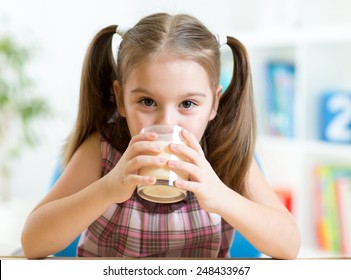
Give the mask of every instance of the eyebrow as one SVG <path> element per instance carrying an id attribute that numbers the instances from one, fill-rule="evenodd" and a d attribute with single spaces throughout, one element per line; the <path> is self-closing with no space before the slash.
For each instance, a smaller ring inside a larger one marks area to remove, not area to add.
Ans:
<path id="1" fill-rule="evenodd" d="M 188 97 L 198 96 L 199 97 L 205 98 L 208 96 L 204 93 L 200 92 L 188 92 L 182 95 L 183 98 Z M 155 94 L 143 88 L 136 88 L 129 91 L 132 93 L 144 93 L 152 96 Z"/>

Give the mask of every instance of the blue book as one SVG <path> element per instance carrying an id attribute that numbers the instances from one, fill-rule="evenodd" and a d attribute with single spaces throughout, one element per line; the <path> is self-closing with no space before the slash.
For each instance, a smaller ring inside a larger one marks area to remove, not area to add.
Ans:
<path id="1" fill-rule="evenodd" d="M 267 83 L 268 87 L 267 94 L 268 129 L 269 134 L 277 136 L 282 136 L 291 138 L 294 137 L 294 106 L 295 84 L 295 67 L 293 63 L 285 62 L 269 62 L 267 65 Z"/>
<path id="2" fill-rule="evenodd" d="M 320 138 L 325 141 L 338 143 L 347 144 L 351 143 L 351 91 L 336 91 L 327 91 L 322 94 L 320 105 Z"/>

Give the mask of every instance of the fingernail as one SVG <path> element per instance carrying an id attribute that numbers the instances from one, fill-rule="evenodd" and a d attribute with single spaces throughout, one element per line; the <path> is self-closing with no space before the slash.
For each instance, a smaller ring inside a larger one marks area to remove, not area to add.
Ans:
<path id="1" fill-rule="evenodd" d="M 149 135 L 150 138 L 152 139 L 156 139 L 158 135 L 156 135 L 158 134 L 154 132 L 150 132 Z"/>
<path id="2" fill-rule="evenodd" d="M 169 159 L 168 164 L 170 167 L 176 167 L 176 161 L 170 160 Z"/>
<path id="3" fill-rule="evenodd" d="M 154 184 L 156 182 L 156 178 L 151 176 L 147 178 L 147 180 L 149 184 Z"/>
<path id="4" fill-rule="evenodd" d="M 170 149 L 174 151 L 177 151 L 178 149 L 178 145 L 173 143 L 170 144 Z"/>
<path id="5" fill-rule="evenodd" d="M 175 182 L 175 186 L 180 187 L 184 186 L 184 182 L 180 180 L 176 180 Z"/>

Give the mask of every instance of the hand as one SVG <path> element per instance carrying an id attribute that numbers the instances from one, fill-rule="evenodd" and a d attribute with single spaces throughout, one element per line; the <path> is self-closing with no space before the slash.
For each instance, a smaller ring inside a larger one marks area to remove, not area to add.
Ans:
<path id="1" fill-rule="evenodd" d="M 189 181 L 181 180 L 179 179 L 174 182 L 175 186 L 181 189 L 193 192 L 197 198 L 202 208 L 209 212 L 216 212 L 221 204 L 225 195 L 225 191 L 228 190 L 227 186 L 222 182 L 215 172 L 210 164 L 207 160 L 201 147 L 195 136 L 183 129 L 182 136 L 187 144 L 187 145 L 170 144 L 170 149 L 172 152 L 180 157 L 189 159 L 186 161 L 175 161 L 171 160 L 167 162 L 168 167 L 176 172 L 181 171 L 189 174 Z"/>
<path id="2" fill-rule="evenodd" d="M 132 138 L 126 150 L 121 158 L 113 169 L 105 176 L 108 176 L 108 187 L 111 194 L 115 199 L 115 203 L 123 202 L 129 199 L 138 185 L 154 184 L 156 182 L 156 178 L 152 176 L 144 176 L 138 175 L 138 170 L 145 166 L 149 166 L 162 167 L 167 163 L 167 159 L 155 156 L 156 155 L 161 153 L 161 148 L 153 141 L 158 138 L 156 133 L 144 133 L 136 135 Z"/>

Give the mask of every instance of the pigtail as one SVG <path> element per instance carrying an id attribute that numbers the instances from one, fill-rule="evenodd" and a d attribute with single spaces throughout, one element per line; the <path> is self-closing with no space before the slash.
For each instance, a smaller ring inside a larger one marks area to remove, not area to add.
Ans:
<path id="1" fill-rule="evenodd" d="M 116 111 L 116 103 L 114 99 L 113 86 L 113 81 L 116 80 L 116 65 L 114 61 L 112 50 L 112 39 L 116 29 L 116 25 L 112 25 L 101 30 L 93 39 L 87 51 L 83 65 L 80 88 L 80 96 L 78 114 L 75 127 L 67 143 L 64 156 L 64 162 L 67 164 L 76 150 L 93 132 L 98 131 L 104 136 L 104 126 Z"/>
<path id="2" fill-rule="evenodd" d="M 233 64 L 233 73 L 231 81 L 227 89 L 223 94 L 220 100 L 216 118 L 208 125 L 206 132 L 206 145 L 212 149 L 208 153 L 208 159 L 218 175 L 224 182 L 228 186 L 241 194 L 245 194 L 245 179 L 251 163 L 253 156 L 256 137 L 256 126 L 251 74 L 248 57 L 245 47 L 236 39 L 232 37 L 227 37 L 227 44 L 232 51 L 234 63 Z M 219 137 L 219 133 L 227 137 Z"/>

